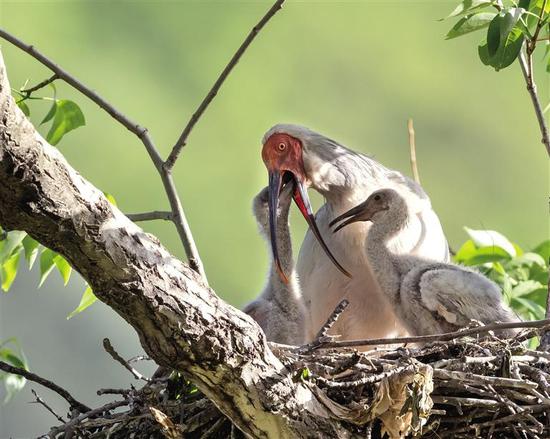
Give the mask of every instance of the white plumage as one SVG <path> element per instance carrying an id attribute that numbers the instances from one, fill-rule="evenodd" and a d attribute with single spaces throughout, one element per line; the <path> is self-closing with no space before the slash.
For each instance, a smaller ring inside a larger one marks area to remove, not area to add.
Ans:
<path id="1" fill-rule="evenodd" d="M 404 228 L 415 213 L 415 204 L 409 205 L 399 193 L 392 189 L 383 189 L 375 192 L 364 202 L 335 219 L 333 224 L 348 218 L 335 229 L 335 231 L 357 221 L 369 221 L 373 223 L 366 240 L 366 252 L 381 289 L 408 331 L 414 335 L 427 335 L 453 331 L 466 326 L 474 320 L 487 324 L 497 322 L 510 322 L 519 320 L 514 314 L 502 301 L 502 295 L 498 286 L 480 273 L 465 267 L 431 260 L 415 256 L 399 254 L 391 250 L 389 243 Z"/>
<path id="2" fill-rule="evenodd" d="M 331 333 L 341 335 L 343 340 L 370 337 L 387 337 L 406 334 L 397 321 L 391 307 L 379 288 L 371 270 L 364 249 L 364 244 L 370 225 L 363 223 L 352 225 L 335 236 L 329 232 L 329 223 L 331 219 L 361 202 L 377 189 L 391 187 L 418 206 L 418 212 L 402 229 L 391 242 L 392 249 L 398 253 L 413 254 L 444 262 L 448 260 L 448 247 L 438 218 L 432 209 L 429 198 L 418 184 L 396 171 L 388 169 L 371 158 L 348 149 L 340 144 L 307 128 L 289 124 L 279 124 L 270 129 L 263 138 L 264 152 L 269 145 L 270 139 L 284 133 L 300 142 L 303 162 L 303 183 L 319 192 L 325 199 L 325 203 L 316 214 L 315 219 L 320 232 L 329 248 L 341 265 L 352 275 L 351 279 L 343 275 L 330 261 L 310 230 L 307 234 L 301 247 L 297 263 L 297 269 L 308 315 L 306 333 L 309 340 L 313 338 L 337 304 L 346 297 L 352 305 L 342 314 Z M 264 158 L 267 166 L 274 166 Z"/>

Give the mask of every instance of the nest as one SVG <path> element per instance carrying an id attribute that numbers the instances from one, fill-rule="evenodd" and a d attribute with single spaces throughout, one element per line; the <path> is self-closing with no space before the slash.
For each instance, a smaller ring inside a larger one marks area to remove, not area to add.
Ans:
<path id="1" fill-rule="evenodd" d="M 310 388 L 332 417 L 341 421 L 352 434 L 358 437 L 381 438 L 427 437 L 442 438 L 550 438 L 550 353 L 529 349 L 526 341 L 538 334 L 535 329 L 525 330 L 513 338 L 503 339 L 491 334 L 458 337 L 452 340 L 430 342 L 421 347 L 380 348 L 362 353 L 352 348 L 325 348 L 332 343 L 326 336 L 326 327 L 314 343 L 299 348 L 272 344 L 274 350 L 294 378 Z M 122 394 L 123 399 L 93 410 L 51 430 L 47 437 L 62 437 L 70 429 L 76 437 L 143 438 L 242 438 L 243 434 L 180 374 L 168 372 L 157 374 L 140 389 L 104 389 L 97 392 Z"/>

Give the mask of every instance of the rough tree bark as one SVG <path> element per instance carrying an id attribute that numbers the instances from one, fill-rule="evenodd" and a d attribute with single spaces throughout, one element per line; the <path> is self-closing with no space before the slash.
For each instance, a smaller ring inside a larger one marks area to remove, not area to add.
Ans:
<path id="1" fill-rule="evenodd" d="M 23 230 L 41 243 L 63 255 L 91 286 L 98 298 L 112 308 L 136 330 L 144 349 L 158 364 L 181 371 L 206 395 L 247 435 L 255 437 L 346 437 L 350 433 L 331 417 L 306 384 L 294 379 L 270 350 L 258 325 L 249 317 L 221 300 L 191 268 L 171 255 L 156 238 L 144 232 L 105 199 L 102 193 L 73 169 L 57 149 L 48 144 L 19 110 L 11 96 L 5 65 L 0 53 L 0 225 L 8 230 Z"/>

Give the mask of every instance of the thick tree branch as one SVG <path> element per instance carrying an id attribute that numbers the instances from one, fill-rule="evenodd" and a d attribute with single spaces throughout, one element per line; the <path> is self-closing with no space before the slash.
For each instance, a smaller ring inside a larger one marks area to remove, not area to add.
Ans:
<path id="1" fill-rule="evenodd" d="M 188 122 L 180 136 L 176 142 L 171 152 L 164 165 L 167 170 L 172 169 L 177 160 L 179 155 L 186 144 L 188 138 L 193 128 L 209 105 L 217 94 L 222 85 L 247 49 L 261 30 L 268 22 L 282 7 L 285 0 L 276 0 L 273 5 L 256 25 L 254 26 L 241 45 L 232 57 L 210 90 L 201 103 Z"/>
<path id="2" fill-rule="evenodd" d="M 258 325 L 249 317 L 219 299 L 198 274 L 173 256 L 152 236 L 142 231 L 105 198 L 102 192 L 88 182 L 69 165 L 59 151 L 47 143 L 24 116 L 12 99 L 3 61 L 0 56 L 0 225 L 7 230 L 24 230 L 35 239 L 64 256 L 92 287 L 96 296 L 123 317 L 137 332 L 145 352 L 160 365 L 181 371 L 227 416 L 246 434 L 253 437 L 310 437 L 314 431 L 316 436 L 346 437 L 350 434 L 338 421 L 334 420 L 309 387 L 301 382 L 294 382 L 289 372 L 270 350 Z"/>
<path id="3" fill-rule="evenodd" d="M 56 384 L 35 374 L 24 369 L 12 366 L 0 360 L 0 370 L 9 373 L 21 376 L 29 380 L 37 383 L 53 391 L 62 397 L 74 408 L 82 413 L 90 411 L 92 409 L 78 401 L 67 391 Z"/>
<path id="4" fill-rule="evenodd" d="M 33 46 L 25 43 L 4 30 L 0 28 L 0 37 L 8 41 L 30 55 L 52 71 L 56 77 L 64 81 L 86 96 L 109 114 L 117 121 L 138 137 L 145 147 L 162 180 L 172 211 L 172 220 L 176 228 L 191 266 L 195 270 L 206 280 L 206 274 L 195 243 L 180 200 L 169 170 L 165 169 L 163 161 L 147 129 L 133 121 L 95 92 L 40 52 Z"/>

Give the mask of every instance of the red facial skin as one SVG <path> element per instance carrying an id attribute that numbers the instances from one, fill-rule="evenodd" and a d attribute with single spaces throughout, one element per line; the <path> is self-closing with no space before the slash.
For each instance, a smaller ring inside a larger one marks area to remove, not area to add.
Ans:
<path id="1" fill-rule="evenodd" d="M 269 172 L 278 172 L 282 174 L 285 170 L 293 173 L 296 179 L 305 184 L 307 180 L 302 155 L 302 145 L 299 140 L 285 133 L 276 133 L 269 137 L 265 143 L 262 150 L 262 158 Z"/>
<path id="2" fill-rule="evenodd" d="M 306 176 L 302 153 L 302 145 L 299 140 L 285 133 L 276 133 L 269 137 L 262 148 L 262 158 L 268 170 L 269 178 L 269 194 L 270 226 L 272 250 L 275 263 L 281 279 L 285 283 L 289 282 L 281 267 L 276 242 L 276 230 L 278 198 L 283 180 L 284 173 L 288 171 L 293 174 L 295 185 L 293 198 L 302 214 L 309 225 L 310 229 L 329 258 L 344 275 L 352 277 L 335 258 L 324 241 L 317 226 L 307 192 L 308 180 Z"/>

